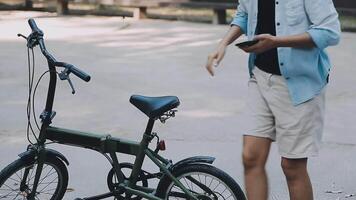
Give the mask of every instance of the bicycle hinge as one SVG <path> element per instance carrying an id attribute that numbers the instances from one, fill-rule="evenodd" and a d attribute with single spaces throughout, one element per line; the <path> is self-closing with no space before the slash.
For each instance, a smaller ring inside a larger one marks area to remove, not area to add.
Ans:
<path id="1" fill-rule="evenodd" d="M 52 123 L 52 119 L 55 117 L 56 113 L 57 112 L 53 111 L 50 113 L 46 111 L 43 111 L 40 116 L 40 118 L 42 121 L 42 123 L 46 123 L 50 124 Z"/>

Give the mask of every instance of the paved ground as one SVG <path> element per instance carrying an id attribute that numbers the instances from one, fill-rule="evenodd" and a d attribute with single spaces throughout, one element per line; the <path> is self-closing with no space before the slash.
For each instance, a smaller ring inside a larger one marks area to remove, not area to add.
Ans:
<path id="1" fill-rule="evenodd" d="M 188 156 L 197 155 L 212 155 L 217 157 L 215 165 L 225 170 L 239 182 L 243 183 L 241 159 L 241 135 L 248 124 L 244 120 L 247 79 L 247 54 L 233 47 L 228 50 L 226 57 L 214 78 L 209 77 L 204 68 L 207 54 L 212 51 L 228 27 L 172 21 L 148 20 L 140 21 L 124 20 L 116 17 L 56 17 L 49 14 L 30 12 L 0 12 L 0 143 L 0 169 L 15 159 L 17 154 L 24 150 L 27 143 L 25 139 L 27 84 L 26 50 L 24 41 L 16 37 L 17 33 L 29 34 L 29 28 L 25 20 L 30 16 L 37 17 L 38 25 L 46 33 L 47 48 L 60 60 L 72 63 L 91 74 L 93 80 L 88 84 L 72 77 L 78 93 L 72 96 L 68 84 L 64 82 L 59 82 L 54 109 L 58 112 L 53 124 L 57 126 L 105 133 L 136 140 L 140 140 L 147 118 L 127 102 L 131 94 L 158 95 L 177 95 L 182 102 L 177 117 L 164 125 L 158 124 L 155 128 L 166 141 L 168 149 L 164 154 L 176 161 Z M 310 169 L 316 200 L 327 200 L 344 199 L 345 194 L 356 194 L 356 135 L 355 115 L 356 79 L 355 56 L 356 34 L 343 33 L 341 45 L 328 49 L 334 66 L 330 85 L 328 89 L 326 125 L 323 148 L 319 157 L 310 159 Z M 93 152 L 72 147 L 54 146 L 54 148 L 64 153 L 70 161 L 70 187 L 76 190 L 66 194 L 65 199 L 71 199 L 106 191 L 105 180 L 108 166 L 104 159 Z M 274 146 L 268 163 L 271 191 L 271 199 L 288 199 L 286 185 L 279 165 L 280 159 Z M 42 112 L 47 80 L 40 84 L 36 102 L 37 113 Z M 47 69 L 45 63 L 37 50 L 37 74 Z M 342 190 L 343 194 L 326 194 L 325 190 Z M 144 168 L 156 170 L 151 163 L 147 162 Z"/>

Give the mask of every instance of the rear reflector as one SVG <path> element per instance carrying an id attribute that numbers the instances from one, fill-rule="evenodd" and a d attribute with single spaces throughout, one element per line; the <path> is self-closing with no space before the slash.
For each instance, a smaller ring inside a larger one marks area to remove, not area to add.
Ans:
<path id="1" fill-rule="evenodd" d="M 158 145 L 159 150 L 163 151 L 167 149 L 166 148 L 165 141 L 163 140 L 161 140 Z"/>

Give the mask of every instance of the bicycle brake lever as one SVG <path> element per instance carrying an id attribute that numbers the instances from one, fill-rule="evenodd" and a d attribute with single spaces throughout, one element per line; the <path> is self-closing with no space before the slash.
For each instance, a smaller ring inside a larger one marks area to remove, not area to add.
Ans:
<path id="1" fill-rule="evenodd" d="M 18 33 L 17 36 L 20 37 L 21 37 L 27 40 L 27 37 L 20 33 Z"/>
<path id="2" fill-rule="evenodd" d="M 72 94 L 75 94 L 75 91 L 74 86 L 69 76 L 70 73 L 68 69 L 67 68 L 65 69 L 60 73 L 58 75 L 61 81 L 62 80 L 67 80 L 72 90 Z"/>
<path id="3" fill-rule="evenodd" d="M 73 96 L 75 94 L 75 90 L 72 82 L 70 78 L 69 77 L 68 75 L 67 80 L 72 90 L 72 91 Z"/>

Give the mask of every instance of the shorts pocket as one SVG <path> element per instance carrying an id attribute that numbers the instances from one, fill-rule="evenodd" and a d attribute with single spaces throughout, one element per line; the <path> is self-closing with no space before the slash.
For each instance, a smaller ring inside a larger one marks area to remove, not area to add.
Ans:
<path id="1" fill-rule="evenodd" d="M 304 4 L 302 0 L 288 0 L 288 2 L 286 4 L 286 17 L 288 25 L 292 26 L 300 23 L 303 21 L 303 17 L 305 13 L 304 6 Z"/>

